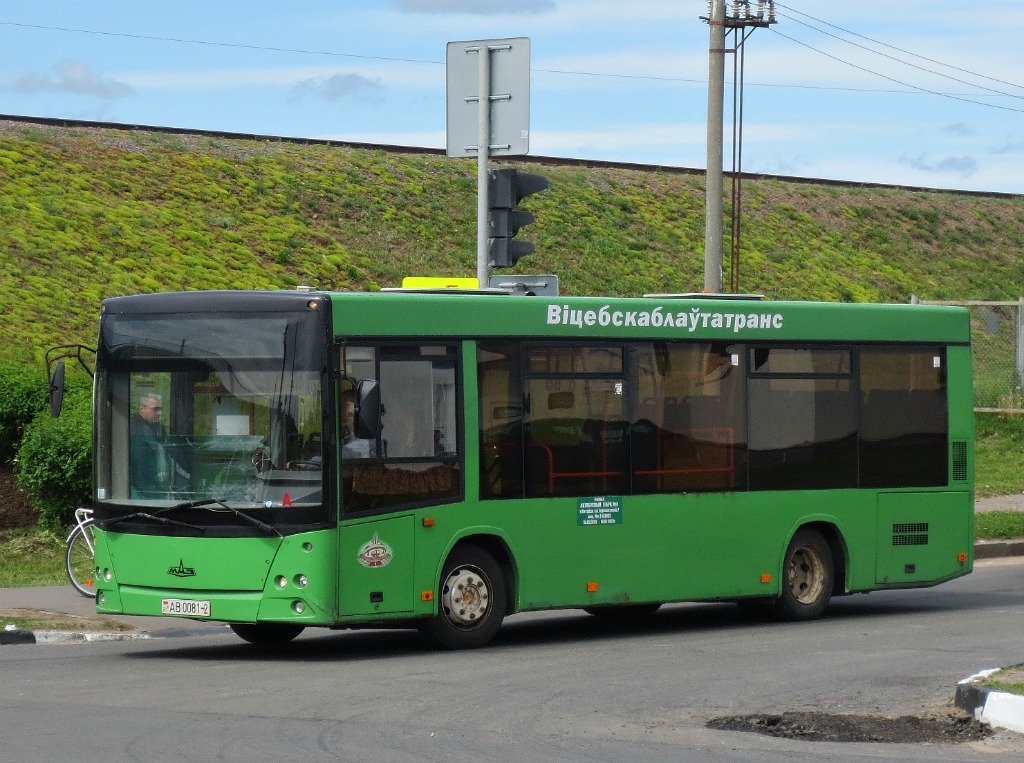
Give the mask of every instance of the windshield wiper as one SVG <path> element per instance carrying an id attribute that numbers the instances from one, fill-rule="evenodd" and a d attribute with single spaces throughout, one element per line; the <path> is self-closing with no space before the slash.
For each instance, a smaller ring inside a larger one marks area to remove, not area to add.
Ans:
<path id="1" fill-rule="evenodd" d="M 192 524 L 144 512 L 136 512 L 127 515 L 97 522 L 96 524 L 103 529 L 106 529 L 122 522 L 135 519 L 143 519 L 152 520 L 161 523 L 185 527 L 205 532 L 205 528 Z"/>
<path id="2" fill-rule="evenodd" d="M 263 521 L 229 505 L 222 499 L 212 498 L 185 502 L 157 512 L 161 514 L 173 511 L 214 506 L 223 507 L 219 509 L 211 508 L 211 512 L 225 510 L 246 521 L 258 528 L 266 532 L 275 534 L 283 538 L 283 534 L 275 527 Z"/>

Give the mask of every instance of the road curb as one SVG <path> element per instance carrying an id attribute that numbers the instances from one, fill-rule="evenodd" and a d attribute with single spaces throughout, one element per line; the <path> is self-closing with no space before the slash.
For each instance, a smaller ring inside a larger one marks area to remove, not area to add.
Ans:
<path id="1" fill-rule="evenodd" d="M 1001 669 L 996 668 L 981 671 L 960 681 L 957 686 L 955 697 L 955 705 L 969 713 L 978 721 L 1024 734 L 1024 696 L 978 686 L 977 683 Z"/>
<path id="2" fill-rule="evenodd" d="M 146 632 L 115 632 L 59 631 L 43 630 L 35 631 L 15 629 L 0 631 L 0 645 L 13 644 L 56 644 L 113 641 L 124 641 L 150 639 L 151 635 Z"/>
<path id="3" fill-rule="evenodd" d="M 5 629 L 0 631 L 0 645 L 11 644 L 62 644 L 96 642 L 151 640 L 184 637 L 215 635 L 229 631 L 227 624 L 223 624 L 223 629 L 204 627 L 174 627 L 153 631 L 74 631 Z"/>
<path id="4" fill-rule="evenodd" d="M 1024 556 L 1024 539 L 1015 539 L 1011 540 L 984 540 L 976 541 L 974 547 L 974 560 L 989 559 L 1014 556 Z"/>

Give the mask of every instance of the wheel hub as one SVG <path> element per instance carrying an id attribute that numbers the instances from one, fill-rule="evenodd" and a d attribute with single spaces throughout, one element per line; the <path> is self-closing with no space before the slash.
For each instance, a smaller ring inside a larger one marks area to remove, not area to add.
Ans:
<path id="1" fill-rule="evenodd" d="M 802 604 L 807 604 L 815 602 L 821 597 L 825 579 L 824 568 L 824 562 L 815 549 L 809 546 L 802 546 L 794 551 L 787 573 L 787 581 L 793 597 Z"/>
<path id="2" fill-rule="evenodd" d="M 454 570 L 449 576 L 442 591 L 442 605 L 445 613 L 450 622 L 461 627 L 471 626 L 479 622 L 488 611 L 490 594 L 486 579 L 476 570 L 464 567 Z"/>

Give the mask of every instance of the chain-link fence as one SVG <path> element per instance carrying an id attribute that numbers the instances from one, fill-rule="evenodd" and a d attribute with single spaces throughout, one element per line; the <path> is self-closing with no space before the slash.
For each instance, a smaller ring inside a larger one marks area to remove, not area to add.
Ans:
<path id="1" fill-rule="evenodd" d="M 974 393 L 975 409 L 979 411 L 1024 412 L 1024 302 L 1024 296 L 1016 301 L 934 301 L 920 300 L 921 304 L 957 305 L 967 307 L 971 313 L 971 327 L 974 362 Z"/>

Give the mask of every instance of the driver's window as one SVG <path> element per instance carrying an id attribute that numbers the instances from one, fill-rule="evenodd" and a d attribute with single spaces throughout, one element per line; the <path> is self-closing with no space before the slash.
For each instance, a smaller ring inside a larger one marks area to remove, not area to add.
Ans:
<path id="1" fill-rule="evenodd" d="M 351 512 L 451 501 L 462 494 L 462 474 L 459 460 L 458 401 L 458 349 L 455 345 L 415 345 L 346 346 L 339 402 L 342 413 L 341 453 L 345 510 Z M 368 421 L 376 422 L 376 431 L 364 432 Z M 368 397 L 359 391 L 373 388 L 374 394 Z M 371 405 L 378 406 L 372 412 L 365 408 Z"/>

